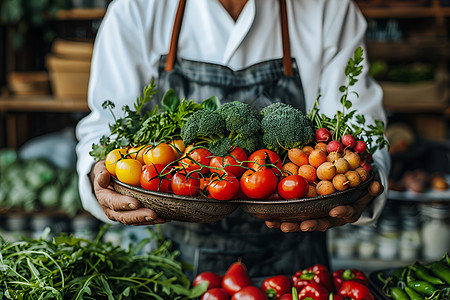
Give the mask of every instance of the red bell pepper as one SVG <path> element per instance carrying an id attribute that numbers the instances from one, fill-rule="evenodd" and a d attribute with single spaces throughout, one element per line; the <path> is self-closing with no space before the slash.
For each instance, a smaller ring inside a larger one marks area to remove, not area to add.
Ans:
<path id="1" fill-rule="evenodd" d="M 283 295 L 289 292 L 291 292 L 292 288 L 292 284 L 290 278 L 285 275 L 276 275 L 278 276 L 273 276 L 265 279 L 262 284 L 262 289 L 269 297 L 274 298 L 279 298 Z"/>
<path id="2" fill-rule="evenodd" d="M 347 297 L 353 300 L 374 300 L 374 297 L 367 286 L 358 282 L 354 281 L 344 281 L 341 287 L 338 292 L 338 295 L 345 297 Z"/>
<path id="3" fill-rule="evenodd" d="M 329 292 L 333 292 L 333 286 L 330 273 L 328 269 L 324 266 L 320 264 L 317 264 L 312 266 L 305 270 L 301 270 L 296 272 L 292 277 L 292 282 L 295 287 L 300 290 L 308 284 L 313 282 L 321 285 L 325 287 Z"/>
<path id="4" fill-rule="evenodd" d="M 349 280 L 356 281 L 363 284 L 367 286 L 368 284 L 368 279 L 364 272 L 360 270 L 356 269 L 341 269 L 334 272 L 333 271 L 332 278 L 334 287 L 337 292 L 341 287 L 343 282 Z"/>
<path id="5" fill-rule="evenodd" d="M 329 300 L 330 291 L 322 285 L 319 284 L 314 282 L 311 282 L 303 287 L 300 292 L 298 296 L 299 300 Z"/>

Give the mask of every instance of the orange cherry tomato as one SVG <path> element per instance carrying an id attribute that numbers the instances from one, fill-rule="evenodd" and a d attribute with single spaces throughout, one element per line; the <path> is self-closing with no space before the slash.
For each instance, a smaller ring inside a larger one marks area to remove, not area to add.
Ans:
<path id="1" fill-rule="evenodd" d="M 142 170 L 142 165 L 139 161 L 134 159 L 129 158 L 127 159 L 122 159 L 117 162 L 116 167 L 116 175 L 119 181 L 135 186 L 140 187 L 140 178 Z"/>
<path id="2" fill-rule="evenodd" d="M 147 165 L 156 164 L 160 164 L 165 166 L 171 163 L 176 159 L 174 151 L 172 147 L 166 143 L 161 143 L 157 145 L 149 147 L 145 150 L 143 155 L 144 163 Z"/>
<path id="3" fill-rule="evenodd" d="M 185 151 L 185 147 L 183 142 L 184 141 L 180 139 L 176 139 L 169 142 L 170 145 L 173 146 L 172 148 L 175 154 L 176 159 L 180 158 L 181 156 Z"/>
<path id="4" fill-rule="evenodd" d="M 116 176 L 116 165 L 119 160 L 122 159 L 123 156 L 127 154 L 127 149 L 114 149 L 107 154 L 105 161 L 105 165 L 107 170 L 111 175 Z"/>
<path id="5" fill-rule="evenodd" d="M 142 164 L 144 165 L 145 163 L 143 157 L 143 155 L 145 151 L 148 146 L 144 146 L 146 145 L 142 146 L 138 146 L 132 147 L 128 149 L 128 158 L 136 159 L 137 160 Z"/>

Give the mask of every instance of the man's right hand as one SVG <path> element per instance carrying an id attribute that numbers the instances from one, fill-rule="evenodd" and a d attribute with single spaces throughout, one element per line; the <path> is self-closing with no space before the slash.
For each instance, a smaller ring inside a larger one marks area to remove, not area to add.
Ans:
<path id="1" fill-rule="evenodd" d="M 171 221 L 159 218 L 157 215 L 152 209 L 141 207 L 140 202 L 136 199 L 129 196 L 125 196 L 115 192 L 111 184 L 111 177 L 105 166 L 105 161 L 99 161 L 94 166 L 91 172 L 90 177 L 93 184 L 95 194 L 98 201 L 108 218 L 114 221 L 117 221 L 126 225 L 151 225 L 164 223 Z"/>

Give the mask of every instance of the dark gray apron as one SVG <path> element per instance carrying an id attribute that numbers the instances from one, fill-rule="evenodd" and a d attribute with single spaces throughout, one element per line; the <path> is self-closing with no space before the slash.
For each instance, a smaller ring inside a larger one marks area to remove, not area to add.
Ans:
<path id="1" fill-rule="evenodd" d="M 277 229 L 268 229 L 264 222 L 238 210 L 220 222 L 205 224 L 178 222 L 174 221 L 162 225 L 163 234 L 174 241 L 179 250 L 183 259 L 194 266 L 192 276 L 204 271 L 212 271 L 223 274 L 231 264 L 241 258 L 248 268 L 251 276 L 260 277 L 278 274 L 292 274 L 301 269 L 317 263 L 328 265 L 328 259 L 325 233 L 320 232 L 296 233 L 284 233 Z M 166 91 L 172 87 L 180 98 L 192 99 L 199 102 L 212 96 L 217 96 L 222 103 L 236 100 L 245 102 L 259 109 L 273 102 L 286 102 L 304 111 L 304 95 L 297 64 L 290 56 L 285 0 L 280 0 L 280 10 L 282 26 L 283 58 L 262 62 L 239 71 L 234 71 L 224 66 L 208 63 L 186 60 L 176 57 L 177 41 L 184 11 L 185 0 L 180 0 L 176 17 L 169 55 L 161 57 L 159 67 L 158 91 Z M 265 45 L 254 45 L 260 47 Z"/>

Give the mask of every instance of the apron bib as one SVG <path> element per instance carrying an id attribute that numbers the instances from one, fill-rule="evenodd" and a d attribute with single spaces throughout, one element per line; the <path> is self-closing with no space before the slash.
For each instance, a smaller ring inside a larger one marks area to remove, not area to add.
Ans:
<path id="1" fill-rule="evenodd" d="M 194 267 L 192 274 L 186 274 L 191 277 L 201 272 L 210 271 L 223 274 L 233 262 L 242 259 L 252 277 L 260 277 L 278 274 L 292 274 L 299 270 L 317 263 L 328 265 L 328 258 L 325 232 L 308 232 L 284 233 L 277 229 L 268 229 L 264 222 L 248 215 L 239 209 L 220 222 L 204 224 L 179 222 L 175 221 L 161 225 L 164 235 L 171 239 L 181 252 L 181 258 Z M 280 0 L 280 7 L 283 47 L 283 58 L 265 61 L 235 72 L 226 66 L 182 59 L 176 56 L 177 43 L 186 0 L 180 0 L 176 16 L 170 49 L 168 55 L 162 56 L 159 63 L 158 94 L 156 98 L 159 102 L 165 91 L 172 88 L 180 98 L 193 99 L 198 102 L 216 95 L 222 103 L 238 100 L 260 109 L 274 102 L 283 102 L 305 111 L 303 89 L 296 61 L 290 57 L 285 0 Z"/>

